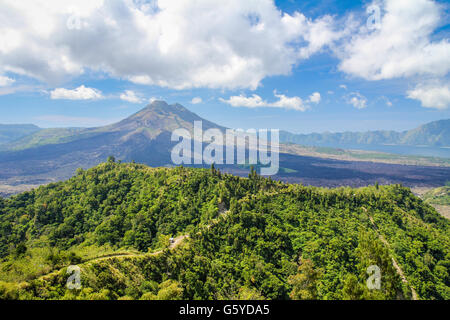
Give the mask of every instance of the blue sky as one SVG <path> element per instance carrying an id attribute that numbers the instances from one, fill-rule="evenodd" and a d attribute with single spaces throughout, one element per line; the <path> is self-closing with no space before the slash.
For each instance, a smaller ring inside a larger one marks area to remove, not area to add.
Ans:
<path id="1" fill-rule="evenodd" d="M 0 16 L 22 17 L 16 21 L 12 18 L 0 21 L 0 30 L 4 29 L 0 52 L 0 123 L 33 123 L 43 127 L 94 126 L 115 122 L 141 109 L 152 99 L 161 99 L 171 103 L 180 103 L 200 116 L 225 126 L 237 128 L 276 128 L 301 133 L 332 131 L 361 131 L 381 129 L 406 130 L 431 121 L 450 118 L 450 84 L 449 3 L 444 1 L 419 0 L 353 1 L 285 1 L 253 0 L 244 5 L 238 1 L 200 1 L 195 5 L 188 1 L 113 1 L 115 5 L 106 5 L 101 1 L 68 1 L 65 6 L 39 9 L 38 1 L 16 3 L 10 0 L 0 5 Z M 367 29 L 367 19 L 375 18 L 373 29 Z M 374 6 L 379 9 L 379 16 L 366 8 Z"/>

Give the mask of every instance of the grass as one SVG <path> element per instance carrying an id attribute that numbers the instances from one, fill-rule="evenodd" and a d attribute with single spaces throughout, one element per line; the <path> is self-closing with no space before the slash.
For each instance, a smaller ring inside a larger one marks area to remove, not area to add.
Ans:
<path id="1" fill-rule="evenodd" d="M 68 251 L 61 251 L 53 248 L 45 247 L 34 247 L 28 248 L 24 254 L 17 256 L 12 256 L 8 259 L 0 262 L 0 281 L 9 282 L 17 282 L 30 280 L 49 273 L 55 270 L 60 269 L 71 264 L 77 264 L 87 260 L 91 260 L 96 258 L 110 255 L 129 254 L 137 253 L 137 250 L 129 250 L 125 248 L 114 248 L 109 245 L 98 246 L 96 245 L 85 245 L 72 248 Z M 34 245 L 38 246 L 40 244 L 36 243 Z"/>
<path id="2" fill-rule="evenodd" d="M 450 205 L 450 186 L 443 186 L 445 187 L 441 187 L 433 189 L 424 194 L 423 197 L 424 201 L 431 204 L 440 205 Z"/>

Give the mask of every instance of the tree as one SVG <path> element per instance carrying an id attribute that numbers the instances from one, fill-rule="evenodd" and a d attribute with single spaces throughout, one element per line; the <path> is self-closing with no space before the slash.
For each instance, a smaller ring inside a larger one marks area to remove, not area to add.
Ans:
<path id="1" fill-rule="evenodd" d="M 299 261 L 298 273 L 296 275 L 289 277 L 288 283 L 294 287 L 290 295 L 291 298 L 295 300 L 313 300 L 318 298 L 318 292 L 317 288 L 318 280 L 321 276 L 321 270 L 315 270 L 312 260 L 300 258 Z"/>
<path id="2" fill-rule="evenodd" d="M 257 289 L 247 287 L 243 287 L 241 288 L 240 288 L 237 294 L 232 300 L 265 300 L 265 299 Z"/>
<path id="3" fill-rule="evenodd" d="M 156 300 L 181 300 L 183 296 L 183 290 L 182 288 L 177 281 L 171 280 L 167 280 L 159 285 L 160 290 L 159 291 L 156 297 Z"/>
<path id="4" fill-rule="evenodd" d="M 15 249 L 15 255 L 18 257 L 23 256 L 27 251 L 27 246 L 23 243 L 19 243 Z"/>
<path id="5" fill-rule="evenodd" d="M 346 300 L 359 300 L 363 298 L 364 292 L 364 287 L 358 282 L 358 278 L 354 275 L 349 273 L 344 281 L 343 294 L 343 299 Z"/>
<path id="6" fill-rule="evenodd" d="M 255 179 L 257 177 L 257 173 L 255 168 L 252 164 L 250 168 L 249 178 L 251 179 Z"/>
<path id="7" fill-rule="evenodd" d="M 116 161 L 115 157 L 111 155 L 111 156 L 108 157 L 107 160 L 108 163 L 114 163 Z"/>

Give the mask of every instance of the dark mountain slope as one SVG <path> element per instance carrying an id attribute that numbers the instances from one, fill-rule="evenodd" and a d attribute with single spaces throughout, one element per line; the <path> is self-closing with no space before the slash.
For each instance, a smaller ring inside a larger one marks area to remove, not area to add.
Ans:
<path id="1" fill-rule="evenodd" d="M 214 128 L 225 129 L 225 128 L 213 123 L 198 116 L 179 104 L 169 105 L 163 101 L 155 101 L 143 109 L 127 118 L 115 124 L 97 129 L 103 131 L 116 131 L 133 132 L 148 128 L 149 132 L 157 134 L 161 132 L 167 131 L 171 132 L 178 128 L 183 128 L 191 130 L 193 127 L 194 121 L 202 121 L 204 129 Z"/>
<path id="2" fill-rule="evenodd" d="M 103 162 L 112 154 L 116 159 L 128 162 L 134 161 L 152 166 L 161 166 L 172 165 L 170 154 L 173 147 L 176 143 L 171 141 L 172 131 L 178 128 L 184 128 L 191 132 L 195 121 L 202 121 L 203 129 L 218 128 L 224 131 L 224 127 L 215 124 L 200 117 L 178 104 L 170 105 L 162 101 L 155 101 L 142 110 L 119 122 L 108 126 L 93 128 L 45 129 L 23 138 L 9 145 L 9 151 L 0 152 L 0 185 L 13 186 L 31 184 L 42 184 L 70 178 L 77 168 L 89 168 Z M 408 186 L 439 186 L 444 184 L 450 175 L 450 167 L 425 167 L 383 164 L 366 162 L 333 160 L 286 154 L 281 153 L 280 158 L 280 173 L 273 178 L 291 182 L 333 187 L 345 185 L 362 186 L 373 184 L 377 181 L 381 183 L 403 183 Z M 246 176 L 249 170 L 238 166 L 227 166 L 223 169 L 234 174 Z M 12 193 L 2 193 L 7 196 Z"/>
<path id="3" fill-rule="evenodd" d="M 107 126 L 94 128 L 48 129 L 36 133 L 8 145 L 9 151 L 0 152 L 0 179 L 6 180 L 18 176 L 28 181 L 35 179 L 38 184 L 40 180 L 54 181 L 69 178 L 78 167 L 87 168 L 106 160 L 108 156 L 113 155 L 118 159 L 129 162 L 133 160 L 156 166 L 171 164 L 170 151 L 172 146 L 171 137 L 172 131 L 178 128 L 184 128 L 192 132 L 194 121 L 202 121 L 203 129 L 214 128 L 225 130 L 225 128 L 205 120 L 178 104 L 170 105 L 162 101 L 155 101 L 135 114 L 115 124 Z"/>
<path id="4" fill-rule="evenodd" d="M 138 112 L 119 122 L 108 126 L 89 128 L 67 128 L 45 129 L 3 146 L 3 150 L 10 151 L 17 151 L 39 147 L 52 144 L 62 144 L 80 140 L 87 141 L 92 137 L 100 136 L 105 133 L 118 133 L 116 144 L 120 144 L 131 140 L 135 137 L 144 136 L 151 140 L 157 138 L 161 133 L 170 132 L 178 128 L 184 128 L 192 131 L 194 121 L 202 121 L 204 129 L 213 128 L 219 128 L 223 130 L 226 129 L 200 117 L 178 104 L 170 105 L 163 101 L 155 101 Z"/>

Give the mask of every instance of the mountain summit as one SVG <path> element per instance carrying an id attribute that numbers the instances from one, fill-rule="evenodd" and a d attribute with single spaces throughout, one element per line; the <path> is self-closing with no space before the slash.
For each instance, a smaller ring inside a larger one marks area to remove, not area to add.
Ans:
<path id="1" fill-rule="evenodd" d="M 116 135 L 120 141 L 124 142 L 136 137 L 154 140 L 160 135 L 166 133 L 171 132 L 179 128 L 184 128 L 191 132 L 193 128 L 194 121 L 202 121 L 203 128 L 207 129 L 212 128 L 218 128 L 225 131 L 225 128 L 207 120 L 202 118 L 178 103 L 170 105 L 163 101 L 155 100 L 144 108 L 132 115 L 116 123 L 105 126 L 89 128 L 69 128 L 43 129 L 13 142 L 3 146 L 2 150 L 12 151 L 16 151 L 50 145 L 65 143 L 98 136 L 107 133 Z"/>
<path id="2" fill-rule="evenodd" d="M 179 104 L 170 105 L 163 101 L 154 101 L 141 110 L 120 122 L 107 126 L 91 128 L 78 128 L 44 129 L 6 145 L 8 151 L 0 153 L 0 180 L 7 180 L 15 176 L 25 177 L 28 182 L 30 178 L 35 183 L 49 182 L 47 177 L 52 176 L 57 180 L 69 178 L 78 167 L 88 168 L 104 161 L 111 155 L 123 161 L 129 161 L 133 160 L 155 166 L 161 166 L 171 163 L 170 152 L 174 143 L 171 140 L 171 134 L 175 129 L 182 128 L 192 132 L 194 121 L 201 121 L 204 129 L 213 128 L 226 129 L 202 118 Z M 35 172 L 42 173 L 36 176 Z"/>
<path id="3" fill-rule="evenodd" d="M 132 160 L 155 167 L 172 164 L 171 153 L 172 149 L 178 142 L 171 141 L 172 131 L 181 127 L 192 133 L 194 121 L 202 121 L 203 131 L 214 127 L 224 132 L 225 128 L 204 119 L 179 104 L 168 104 L 163 101 L 155 101 L 123 120 L 111 125 L 91 128 L 70 128 L 40 129 L 13 142 L 2 145 L 4 151 L 0 153 L 0 186 L 37 185 L 66 179 L 72 177 L 77 168 L 91 168 L 104 161 L 112 154 L 116 159 L 128 162 Z M 281 149 L 280 164 L 283 169 L 278 177 L 286 181 L 325 186 L 352 185 L 363 185 L 383 181 L 408 185 L 426 182 L 434 187 L 448 181 L 448 168 L 417 169 L 413 167 L 373 164 L 359 161 L 356 166 L 353 162 L 317 158 L 309 154 L 303 155 L 291 152 L 287 149 Z M 446 136 L 439 133 L 449 131 L 445 121 L 426 126 L 414 134 L 417 138 L 421 133 L 432 134 L 436 138 Z M 238 175 L 248 175 L 247 169 L 237 166 L 231 166 L 226 169 Z"/>
<path id="4" fill-rule="evenodd" d="M 149 138 L 154 138 L 165 131 L 172 131 L 179 128 L 184 128 L 190 131 L 192 130 L 194 121 L 203 121 L 203 128 L 214 128 L 225 129 L 220 126 L 202 118 L 196 114 L 190 111 L 178 103 L 170 105 L 163 101 L 155 100 L 143 109 L 127 118 L 115 124 L 104 127 L 100 130 L 111 131 L 129 131 L 144 130 L 149 134 Z"/>

